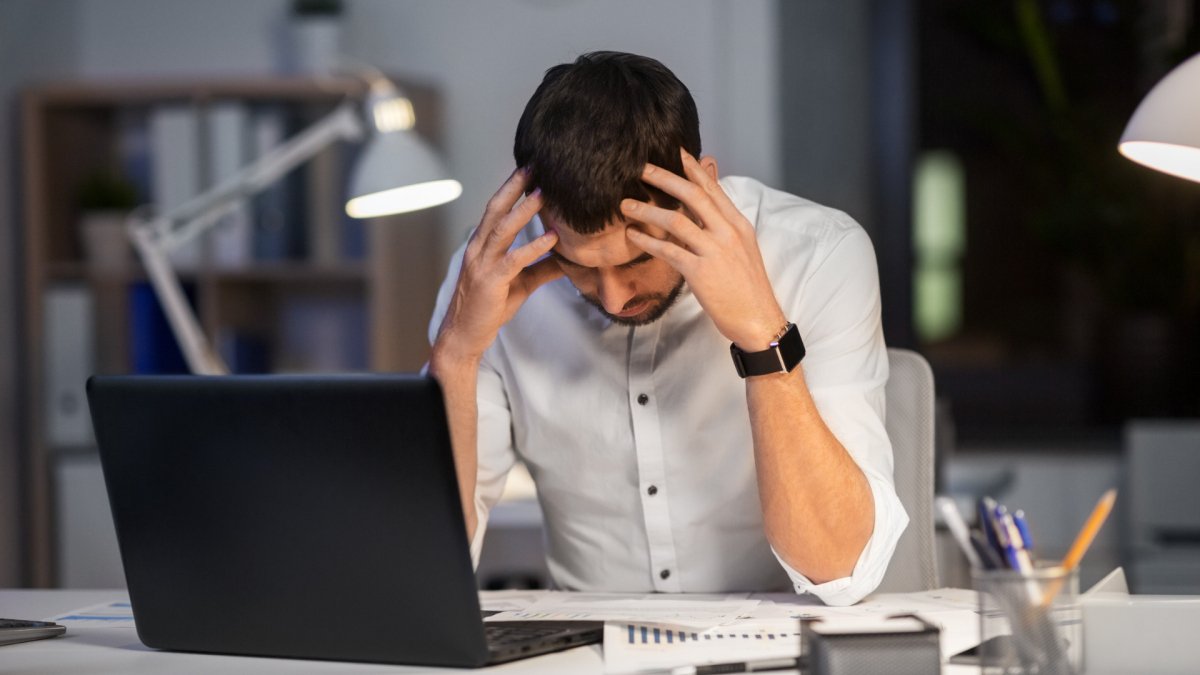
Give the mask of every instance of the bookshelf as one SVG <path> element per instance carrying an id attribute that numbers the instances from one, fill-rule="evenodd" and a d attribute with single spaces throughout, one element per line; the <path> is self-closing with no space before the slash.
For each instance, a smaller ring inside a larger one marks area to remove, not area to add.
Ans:
<path id="1" fill-rule="evenodd" d="M 264 110 L 275 116 L 279 141 L 310 124 L 348 97 L 361 98 L 367 86 L 356 79 L 261 78 L 45 83 L 24 90 L 21 102 L 23 245 L 21 343 L 25 493 L 22 498 L 30 529 L 26 540 L 28 581 L 38 587 L 56 583 L 54 462 L 57 453 L 87 451 L 90 442 L 62 441 L 54 428 L 59 403 L 50 399 L 54 377 L 61 379 L 63 343 L 83 356 L 65 359 L 71 366 L 88 365 L 85 375 L 148 372 L 138 355 L 144 335 L 137 317 L 145 304 L 146 276 L 135 256 L 121 266 L 89 264 L 80 230 L 81 210 L 75 197 L 88 179 L 102 171 L 126 172 L 132 155 L 128 134 L 163 109 L 182 110 L 199 120 L 193 165 L 177 169 L 200 177 L 197 192 L 213 184 L 210 111 L 231 105 L 252 117 Z M 209 340 L 228 358 L 248 339 L 257 348 L 256 369 L 269 372 L 356 370 L 379 372 L 417 371 L 427 358 L 426 326 L 443 269 L 438 268 L 440 209 L 355 222 L 338 215 L 353 149 L 341 144 L 301 168 L 288 177 L 287 210 L 278 219 L 286 230 L 283 253 L 261 256 L 256 238 L 248 240 L 241 261 L 218 260 L 212 243 L 200 243 L 194 264 L 181 272 Z M 413 102 L 419 133 L 436 146 L 441 137 L 442 107 L 435 88 L 394 77 Z M 160 167 L 141 176 L 142 201 L 153 201 L 153 177 L 163 175 Z M 256 204 L 247 204 L 251 237 L 259 237 Z M 86 401 L 75 400 L 67 407 L 77 414 Z M 149 145 L 148 158 L 165 164 Z M 76 322 L 61 336 L 63 319 Z M 87 312 L 64 311 L 81 303 Z M 328 214 L 318 223 L 313 210 Z"/>

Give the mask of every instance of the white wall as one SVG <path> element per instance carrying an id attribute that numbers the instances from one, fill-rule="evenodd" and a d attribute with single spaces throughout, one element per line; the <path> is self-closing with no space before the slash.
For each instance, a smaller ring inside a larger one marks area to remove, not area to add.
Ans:
<path id="1" fill-rule="evenodd" d="M 289 0 L 206 0 L 199 2 L 184 0 L 75 0 L 78 4 L 79 44 L 76 68 L 80 77 L 105 78 L 164 76 L 265 74 L 271 72 L 276 62 L 277 46 Z"/>
<path id="2" fill-rule="evenodd" d="M 487 3 L 468 0 L 350 0 L 344 21 L 343 52 L 391 72 L 413 76 L 439 86 L 445 96 L 447 161 L 464 186 L 464 196 L 447 208 L 451 228 L 442 247 L 447 255 L 476 222 L 487 199 L 511 170 L 511 140 L 521 111 L 546 69 L 589 50 L 612 49 L 646 54 L 664 62 L 689 86 L 698 104 L 706 150 L 717 157 L 725 172 L 744 173 L 777 184 L 781 165 L 777 148 L 775 0 L 744 0 L 735 4 L 718 0 L 495 0 Z M 287 1 L 283 0 L 210 0 L 203 3 L 155 0 L 80 0 L 80 74 L 91 77 L 266 73 L 275 67 Z"/>

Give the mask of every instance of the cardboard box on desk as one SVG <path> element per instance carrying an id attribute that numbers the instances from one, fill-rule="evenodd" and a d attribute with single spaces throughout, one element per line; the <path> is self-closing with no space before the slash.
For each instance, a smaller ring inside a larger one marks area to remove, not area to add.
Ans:
<path id="1" fill-rule="evenodd" d="M 1130 595 L 1122 569 L 1118 568 L 1081 596 L 1084 636 L 1085 667 L 1088 673 L 1139 673 L 1145 675 L 1194 672 L 1200 662 L 1200 642 L 1195 637 L 1200 634 L 1200 596 L 1162 595 Z"/>

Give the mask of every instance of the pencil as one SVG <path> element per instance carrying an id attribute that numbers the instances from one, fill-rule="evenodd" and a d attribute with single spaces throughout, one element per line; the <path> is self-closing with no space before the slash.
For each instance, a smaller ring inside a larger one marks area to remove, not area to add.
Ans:
<path id="1" fill-rule="evenodd" d="M 1062 562 L 1062 567 L 1068 572 L 1078 565 L 1089 548 L 1098 532 L 1111 512 L 1116 496 L 1116 488 L 1109 490 L 1102 496 L 1068 551 Z"/>
<path id="2" fill-rule="evenodd" d="M 1079 564 L 1111 511 L 1116 497 L 1116 488 L 1109 490 L 1102 496 L 1090 515 L 1068 551 L 1061 564 L 1064 576 L 1069 573 Z M 1056 584 L 1052 584 L 1042 603 L 1043 606 L 1049 606 L 1061 590 L 1063 583 L 1063 579 L 1059 579 Z"/>

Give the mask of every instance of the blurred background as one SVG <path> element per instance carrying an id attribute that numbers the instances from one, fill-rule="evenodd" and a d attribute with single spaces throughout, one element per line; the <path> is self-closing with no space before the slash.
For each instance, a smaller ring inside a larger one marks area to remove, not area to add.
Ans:
<path id="1" fill-rule="evenodd" d="M 207 336 L 236 372 L 414 371 L 426 360 L 425 327 L 450 254 L 477 222 L 485 201 L 511 170 L 515 122 L 546 69 L 592 49 L 627 50 L 660 59 L 690 87 L 699 107 L 704 145 L 726 174 L 745 175 L 850 213 L 872 234 L 880 265 L 888 344 L 918 350 L 932 363 L 938 387 L 938 491 L 968 502 L 985 493 L 1026 511 L 1041 555 L 1060 557 L 1104 488 L 1120 486 L 1119 519 L 1106 527 L 1082 568 L 1084 584 L 1122 563 L 1142 592 L 1200 592 L 1200 446 L 1200 185 L 1138 167 L 1116 153 L 1117 140 L 1139 101 L 1164 74 L 1200 49 L 1200 8 L 1191 0 L 575 0 L 0 0 L 0 586 L 110 587 L 124 585 L 81 385 L 91 372 L 184 372 L 186 368 L 140 265 L 111 224 L 145 203 L 165 210 L 201 192 L 366 88 L 338 69 L 338 53 L 383 71 L 411 96 L 420 132 L 464 188 L 459 200 L 416 214 L 353 221 L 339 209 L 357 149 L 340 143 L 242 204 L 221 227 L 173 259 Z M 513 481 L 513 501 L 495 518 L 480 582 L 491 586 L 544 584 L 536 504 L 523 482 Z M 965 586 L 961 571 L 945 564 L 945 582 Z"/>

